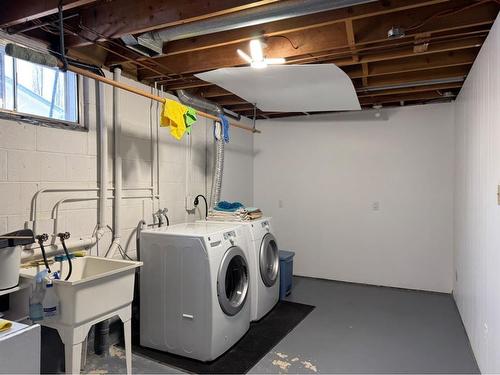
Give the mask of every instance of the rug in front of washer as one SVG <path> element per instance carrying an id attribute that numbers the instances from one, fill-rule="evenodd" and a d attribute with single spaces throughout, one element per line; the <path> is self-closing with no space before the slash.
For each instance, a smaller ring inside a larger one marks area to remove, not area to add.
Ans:
<path id="1" fill-rule="evenodd" d="M 138 327 L 134 327 L 134 336 L 133 353 L 158 361 L 172 367 L 178 368 L 187 372 L 203 374 L 213 373 L 222 374 L 241 374 L 246 373 L 253 367 L 309 314 L 316 307 L 309 305 L 286 301 L 279 301 L 277 305 L 264 317 L 260 321 L 251 323 L 249 331 L 230 349 L 214 361 L 208 362 L 203 362 L 144 347 L 138 345 Z"/>

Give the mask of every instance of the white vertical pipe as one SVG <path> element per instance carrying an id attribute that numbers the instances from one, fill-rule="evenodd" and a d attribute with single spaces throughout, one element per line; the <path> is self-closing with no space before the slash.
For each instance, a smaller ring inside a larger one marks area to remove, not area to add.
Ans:
<path id="1" fill-rule="evenodd" d="M 110 258 L 113 258 L 120 244 L 121 234 L 121 211 L 122 189 L 122 169 L 121 146 L 121 134 L 120 89 L 113 87 L 113 117 L 114 139 L 114 201 L 113 210 L 114 220 L 113 230 L 114 234 L 112 243 L 106 256 Z M 120 81 L 121 75 L 121 68 L 115 67 L 113 71 L 113 79 L 116 81 Z"/>
<path id="2" fill-rule="evenodd" d="M 96 93 L 98 106 L 97 107 L 97 116 L 99 131 L 99 149 L 100 167 L 99 206 L 99 217 L 98 228 L 103 230 L 106 226 L 106 205 L 108 181 L 108 170 L 107 166 L 108 154 L 107 127 L 104 114 L 105 109 L 104 96 L 104 87 L 103 83 L 96 81 Z"/>
<path id="3" fill-rule="evenodd" d="M 159 179 L 159 169 L 157 166 L 159 162 L 158 157 L 158 139 L 157 141 L 158 134 L 157 129 L 158 125 L 157 121 L 158 111 L 158 102 L 154 103 L 152 99 L 150 106 L 150 120 L 151 142 L 151 158 L 152 162 L 151 167 L 152 178 L 153 194 L 155 195 L 159 195 L 158 181 Z M 153 214 L 157 205 L 158 210 L 160 206 L 159 200 L 155 205 L 155 199 L 153 199 L 152 212 Z M 154 87 L 154 94 L 158 96 L 157 82 L 155 82 Z M 156 114 L 157 115 L 153 116 L 153 107 L 156 108 Z"/>

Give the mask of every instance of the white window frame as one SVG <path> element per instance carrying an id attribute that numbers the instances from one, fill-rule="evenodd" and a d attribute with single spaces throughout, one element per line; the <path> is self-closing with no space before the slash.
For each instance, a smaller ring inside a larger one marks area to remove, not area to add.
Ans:
<path id="1" fill-rule="evenodd" d="M 29 123 L 35 125 L 43 126 L 82 131 L 88 131 L 84 117 L 83 99 L 84 95 L 83 88 L 83 80 L 80 75 L 76 74 L 76 87 L 77 85 L 76 112 L 77 119 L 75 122 L 67 120 L 54 119 L 49 117 L 42 116 L 26 113 L 16 111 L 16 102 L 17 92 L 14 93 L 14 110 L 0 108 L 0 119 L 4 119 Z M 16 76 L 16 63 L 13 63 L 14 83 L 13 85 L 14 91 L 17 91 Z M 0 38 L 2 38 L 3 34 L 0 34 Z"/>

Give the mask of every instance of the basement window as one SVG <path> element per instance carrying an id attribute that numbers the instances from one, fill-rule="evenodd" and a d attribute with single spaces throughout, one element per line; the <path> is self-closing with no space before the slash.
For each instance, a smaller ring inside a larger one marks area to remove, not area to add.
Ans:
<path id="1" fill-rule="evenodd" d="M 57 69 L 47 67 L 11 57 L 5 54 L 5 44 L 0 41 L 0 111 L 4 118 L 8 117 L 43 125 L 58 125 L 76 127 L 80 127 L 79 122 L 78 87 L 78 76 L 71 72 L 62 72 Z"/>

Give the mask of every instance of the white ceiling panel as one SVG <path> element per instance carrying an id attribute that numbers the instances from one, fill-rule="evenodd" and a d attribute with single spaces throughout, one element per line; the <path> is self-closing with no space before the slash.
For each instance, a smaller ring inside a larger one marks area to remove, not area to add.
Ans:
<path id="1" fill-rule="evenodd" d="M 223 68 L 194 75 L 203 80 L 215 84 L 229 91 L 251 103 L 255 103 L 260 110 L 268 112 L 302 112 L 325 111 L 356 110 L 361 109 L 352 80 L 339 68 L 333 64 L 310 64 L 306 65 L 271 65 L 263 69 L 257 69 L 249 67 L 229 68 Z"/>

